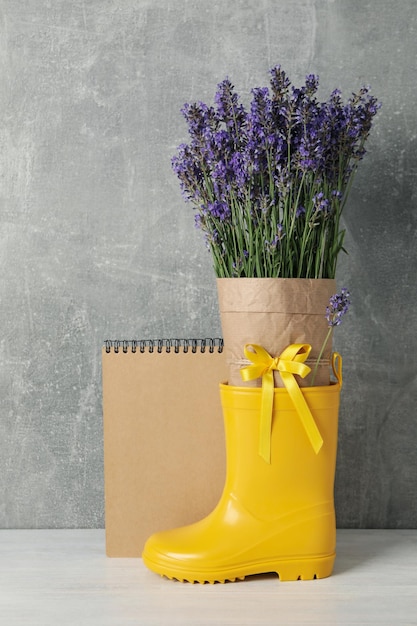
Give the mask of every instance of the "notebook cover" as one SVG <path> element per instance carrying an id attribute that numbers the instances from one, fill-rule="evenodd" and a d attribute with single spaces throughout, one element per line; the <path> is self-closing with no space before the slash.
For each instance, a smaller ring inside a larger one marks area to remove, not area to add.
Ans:
<path id="1" fill-rule="evenodd" d="M 154 532 L 188 524 L 203 518 L 216 506 L 221 494 L 225 477 L 225 451 L 223 421 L 219 393 L 219 383 L 226 380 L 225 354 L 218 350 L 158 351 L 122 349 L 116 350 L 106 347 L 102 353 L 104 444 L 106 554 L 110 557 L 140 557 L 146 539 Z"/>

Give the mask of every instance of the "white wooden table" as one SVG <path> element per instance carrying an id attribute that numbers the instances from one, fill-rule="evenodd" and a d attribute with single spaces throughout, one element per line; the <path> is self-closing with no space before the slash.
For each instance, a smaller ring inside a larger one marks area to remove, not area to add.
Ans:
<path id="1" fill-rule="evenodd" d="M 271 625 L 343 625 L 364 624 L 398 626 L 417 625 L 417 530 L 338 530 L 338 552 L 334 573 L 329 579 L 280 583 L 275 575 L 252 577 L 238 583 L 195 585 L 179 583 L 162 578 L 147 570 L 140 559 L 108 559 L 104 552 L 104 530 L 0 530 L 0 625 L 5 626 L 121 626 L 134 624 L 147 626 L 192 625 L 240 626 Z"/>

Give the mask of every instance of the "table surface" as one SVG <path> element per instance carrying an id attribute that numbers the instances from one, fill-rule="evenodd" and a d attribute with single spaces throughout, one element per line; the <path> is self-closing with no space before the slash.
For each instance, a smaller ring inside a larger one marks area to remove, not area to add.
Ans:
<path id="1" fill-rule="evenodd" d="M 172 625 L 263 626 L 284 624 L 332 626 L 360 624 L 399 626 L 417 625 L 417 530 L 338 530 L 337 558 L 333 575 L 327 579 L 308 581 L 282 582 L 273 574 L 250 577 L 236 583 L 196 585 L 167 580 L 147 570 L 140 559 L 110 559 L 105 556 L 105 539 L 103 530 L 0 530 L 0 622 L 6 626 L 77 626 Z"/>

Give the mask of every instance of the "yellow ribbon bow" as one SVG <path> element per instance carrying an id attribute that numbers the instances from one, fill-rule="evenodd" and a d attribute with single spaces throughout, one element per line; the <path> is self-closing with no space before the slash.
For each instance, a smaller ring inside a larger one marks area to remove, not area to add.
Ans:
<path id="1" fill-rule="evenodd" d="M 274 383 L 273 370 L 279 371 L 282 380 L 290 396 L 316 454 L 318 453 L 323 443 L 323 440 L 308 406 L 294 376 L 295 373 L 303 378 L 312 370 L 304 362 L 308 357 L 312 347 L 307 344 L 291 344 L 283 351 L 279 357 L 274 358 L 263 348 L 256 344 L 246 344 L 244 348 L 245 357 L 253 364 L 244 367 L 240 370 L 242 378 L 246 382 L 262 376 L 262 387 L 260 429 L 259 453 L 266 462 L 270 464 L 272 416 L 274 395 Z"/>

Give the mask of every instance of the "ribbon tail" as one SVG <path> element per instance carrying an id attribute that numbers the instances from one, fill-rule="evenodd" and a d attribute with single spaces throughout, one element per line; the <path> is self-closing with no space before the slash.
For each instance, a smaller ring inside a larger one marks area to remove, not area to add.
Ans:
<path id="1" fill-rule="evenodd" d="M 273 371 L 265 372 L 262 378 L 262 391 L 261 404 L 260 423 L 259 446 L 259 455 L 263 458 L 266 463 L 271 464 L 271 442 L 272 420 L 273 407 L 274 389 L 274 384 Z"/>
<path id="2" fill-rule="evenodd" d="M 292 374 L 285 372 L 280 372 L 284 384 L 287 389 L 308 437 L 315 453 L 318 454 L 323 444 L 323 440 L 316 424 L 310 410 L 298 385 Z"/>

